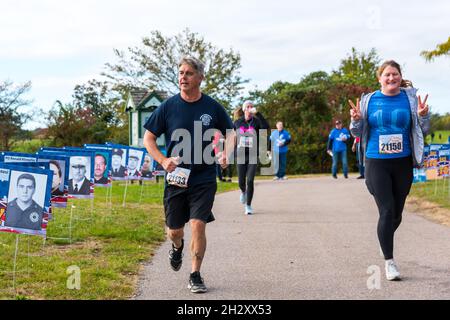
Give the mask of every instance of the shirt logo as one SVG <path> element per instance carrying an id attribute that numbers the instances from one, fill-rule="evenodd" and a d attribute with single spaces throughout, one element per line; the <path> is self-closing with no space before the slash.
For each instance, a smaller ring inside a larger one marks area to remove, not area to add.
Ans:
<path id="1" fill-rule="evenodd" d="M 338 141 L 345 141 L 346 137 L 346 134 L 344 133 L 340 133 L 339 137 L 335 139 Z"/>
<path id="2" fill-rule="evenodd" d="M 38 222 L 39 216 L 40 215 L 36 212 L 34 212 L 30 214 L 29 219 L 32 220 L 30 221 L 34 223 Z"/>
<path id="3" fill-rule="evenodd" d="M 209 126 L 211 122 L 212 118 L 211 116 L 207 114 L 203 114 L 200 118 L 200 119 L 202 122 L 204 126 Z"/>

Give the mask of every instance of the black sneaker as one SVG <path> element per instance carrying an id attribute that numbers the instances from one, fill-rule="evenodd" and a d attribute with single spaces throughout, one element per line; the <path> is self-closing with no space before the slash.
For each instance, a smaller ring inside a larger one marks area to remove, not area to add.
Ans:
<path id="1" fill-rule="evenodd" d="M 183 256 L 182 252 L 184 247 L 184 239 L 182 239 L 182 243 L 180 248 L 176 248 L 172 242 L 172 250 L 169 251 L 169 256 L 171 268 L 175 271 L 177 271 L 181 268 L 182 264 L 182 258 Z"/>
<path id="2" fill-rule="evenodd" d="M 337 175 L 332 175 L 334 179 L 337 179 Z"/>
<path id="3" fill-rule="evenodd" d="M 188 287 L 192 293 L 203 293 L 207 292 L 207 289 L 201 276 L 199 271 L 198 271 L 191 273 L 190 276 Z"/>

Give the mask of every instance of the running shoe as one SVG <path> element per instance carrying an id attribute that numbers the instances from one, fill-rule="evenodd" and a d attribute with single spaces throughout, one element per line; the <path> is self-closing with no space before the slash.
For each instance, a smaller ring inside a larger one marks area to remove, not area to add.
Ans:
<path id="1" fill-rule="evenodd" d="M 253 214 L 253 210 L 251 206 L 250 205 L 246 205 L 245 210 L 245 214 L 247 215 L 249 215 Z"/>
<path id="2" fill-rule="evenodd" d="M 207 289 L 201 276 L 199 271 L 198 271 L 191 273 L 190 276 L 188 287 L 192 293 L 203 293 L 207 292 Z"/>
<path id="3" fill-rule="evenodd" d="M 394 280 L 400 280 L 400 273 L 393 259 L 390 259 L 385 261 L 385 266 L 386 276 L 387 280 L 391 281 Z"/>
<path id="4" fill-rule="evenodd" d="M 182 253 L 184 246 L 184 239 L 182 239 L 182 243 L 180 248 L 176 248 L 172 242 L 172 248 L 169 252 L 169 257 L 171 268 L 175 271 L 181 270 L 180 269 L 182 265 L 182 259 L 183 255 Z"/>
<path id="5" fill-rule="evenodd" d="M 241 192 L 240 198 L 240 202 L 243 204 L 247 203 L 246 202 L 246 194 L 245 192 Z"/>

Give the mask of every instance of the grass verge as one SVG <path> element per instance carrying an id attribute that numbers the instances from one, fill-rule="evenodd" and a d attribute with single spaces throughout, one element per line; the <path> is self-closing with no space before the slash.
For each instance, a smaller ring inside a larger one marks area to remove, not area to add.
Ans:
<path id="1" fill-rule="evenodd" d="M 448 226 L 450 226 L 450 179 L 442 179 L 438 180 L 434 180 L 421 183 L 413 184 L 410 194 L 407 201 L 407 210 L 418 214 L 432 221 Z"/>

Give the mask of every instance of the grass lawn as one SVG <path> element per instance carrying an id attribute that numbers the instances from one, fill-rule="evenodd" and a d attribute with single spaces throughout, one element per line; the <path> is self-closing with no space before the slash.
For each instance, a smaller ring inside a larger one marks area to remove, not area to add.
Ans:
<path id="1" fill-rule="evenodd" d="M 442 179 L 438 180 L 433 180 L 422 183 L 413 184 L 413 186 L 410 195 L 416 197 L 428 200 L 437 204 L 443 208 L 450 209 L 450 179 Z"/>
<path id="2" fill-rule="evenodd" d="M 433 141 L 431 138 L 431 134 L 430 134 L 427 135 L 425 140 L 428 144 L 435 143 L 444 143 L 442 144 L 448 143 L 448 138 L 450 135 L 450 131 L 435 131 L 434 133 L 434 137 Z"/>
<path id="3" fill-rule="evenodd" d="M 422 183 L 413 184 L 407 204 L 407 209 L 417 213 L 435 222 L 445 225 L 450 226 L 450 179 L 441 179 L 439 180 L 433 180 Z"/>
<path id="4" fill-rule="evenodd" d="M 95 200 L 69 200 L 67 208 L 53 208 L 53 220 L 49 221 L 46 242 L 42 237 L 4 233 L 0 234 L 0 299 L 127 299 L 133 295 L 142 263 L 149 260 L 157 247 L 165 238 L 162 202 L 163 188 L 162 183 L 146 182 L 142 188 L 137 182 L 128 185 L 125 207 L 123 207 L 125 182 L 115 182 L 112 191 L 112 206 L 107 201 L 107 188 L 95 188 Z M 218 192 L 238 189 L 237 183 L 218 183 Z M 73 270 L 80 270 L 80 289 L 68 289 L 74 287 L 76 275 Z M 18 245 L 16 269 L 15 278 L 13 273 L 16 242 L 18 238 Z"/>

